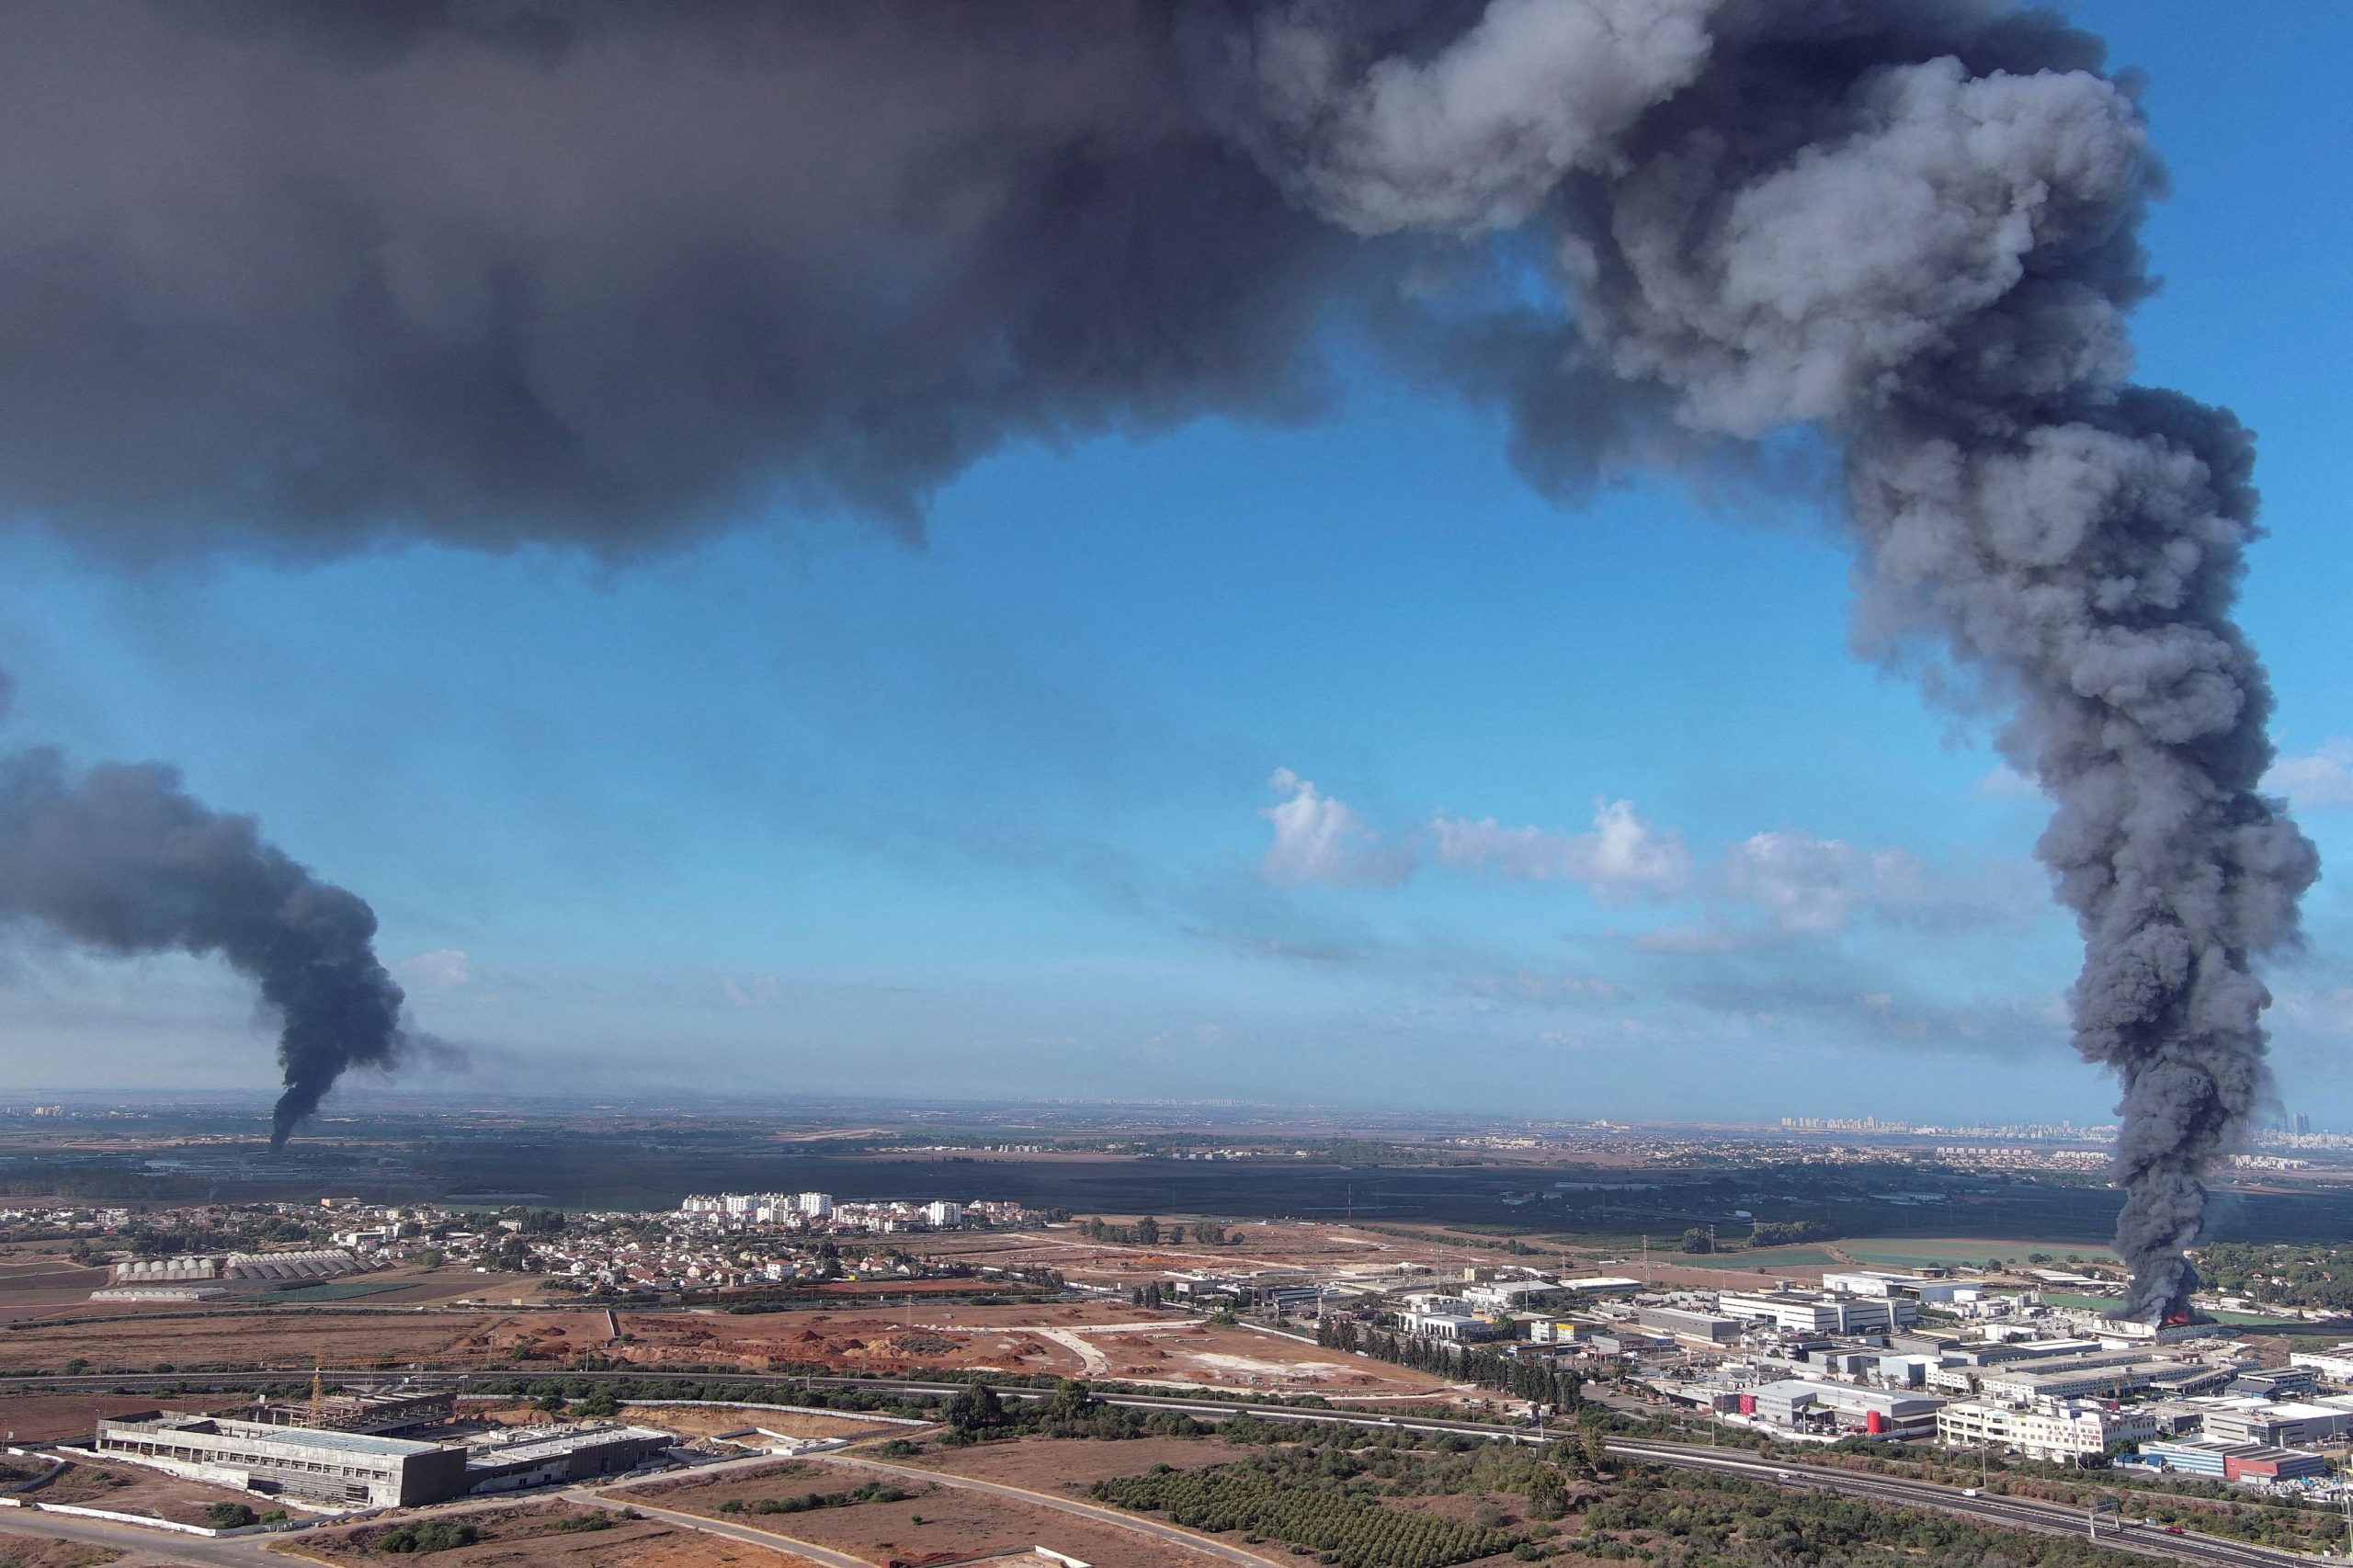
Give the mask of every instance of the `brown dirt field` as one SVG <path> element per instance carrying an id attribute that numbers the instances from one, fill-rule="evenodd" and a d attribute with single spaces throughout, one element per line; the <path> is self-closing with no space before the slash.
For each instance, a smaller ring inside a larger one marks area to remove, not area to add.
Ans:
<path id="1" fill-rule="evenodd" d="M 117 1550 L 37 1536 L 6 1533 L 6 1524 L 0 1524 L 0 1568 L 97 1568 L 120 1559 L 125 1554 Z"/>
<path id="2" fill-rule="evenodd" d="M 207 1485 L 131 1465 L 97 1464 L 75 1459 L 57 1480 L 37 1494 L 38 1501 L 89 1507 L 194 1524 L 204 1524 L 207 1506 L 217 1502 L 241 1502 L 259 1513 L 278 1505 L 266 1498 L 242 1491 Z"/>
<path id="3" fill-rule="evenodd" d="M 1071 1350 L 1038 1335 L 961 1330 L 955 1309 L 917 1304 L 912 1314 L 917 1325 L 910 1330 L 906 1309 L 886 1314 L 865 1312 L 790 1312 L 747 1316 L 631 1315 L 626 1324 L 637 1342 L 617 1352 L 638 1365 L 699 1364 L 731 1360 L 746 1370 L 772 1370 L 801 1363 L 856 1369 L 917 1372 L 977 1369 L 1076 1376 L 1085 1361 Z M 1018 1318 L 1017 1309 L 990 1309 Z"/>
<path id="4" fill-rule="evenodd" d="M 1141 1472 L 1158 1463 L 1187 1470 L 1235 1460 L 1237 1449 L 1215 1438 L 1149 1437 L 1120 1440 L 1029 1437 L 959 1449 L 926 1446 L 919 1455 L 898 1462 L 1049 1493 L 1064 1492 L 1082 1496 L 1096 1481 Z"/>
<path id="5" fill-rule="evenodd" d="M 0 1432 L 12 1433 L 17 1442 L 86 1441 L 93 1436 L 97 1422 L 159 1410 L 208 1413 L 227 1407 L 219 1401 L 161 1398 L 157 1396 L 117 1395 L 94 1392 L 0 1396 Z"/>
<path id="6" fill-rule="evenodd" d="M 1334 1395 L 1385 1393 L 1437 1393 L 1449 1385 L 1436 1376 L 1273 1335 L 1203 1324 L 1151 1330 L 1092 1335 L 1087 1340 L 1108 1362 L 1108 1369 L 1097 1375 L 1126 1380 L 1196 1382 L 1242 1388 L 1326 1392 Z"/>
<path id="7" fill-rule="evenodd" d="M 108 1269 L 74 1265 L 63 1256 L 45 1257 L 18 1256 L 0 1265 L 0 1323 L 48 1315 L 85 1303 L 89 1292 L 107 1284 L 110 1277 Z"/>
<path id="8" fill-rule="evenodd" d="M 1448 1385 L 1437 1377 L 1241 1328 L 1222 1328 L 1110 1301 L 1017 1306 L 917 1303 L 885 1312 L 798 1312 L 738 1316 L 711 1313 L 632 1314 L 624 1321 L 636 1342 L 620 1352 L 640 1365 L 733 1363 L 753 1371 L 814 1364 L 848 1369 L 916 1374 L 974 1369 L 1358 1395 L 1437 1393 Z M 494 1346 L 510 1343 L 512 1334 L 491 1336 Z"/>
<path id="9" fill-rule="evenodd" d="M 240 1369 L 256 1366 L 307 1372 L 316 1356 L 332 1367 L 396 1366 L 422 1360 L 509 1364 L 519 1343 L 533 1361 L 561 1360 L 605 1343 L 604 1314 L 596 1312 L 398 1316 L 359 1314 L 287 1308 L 265 1315 L 210 1313 L 90 1315 L 87 1320 L 23 1328 L 0 1336 L 0 1370 L 52 1370 L 76 1356 L 90 1361 L 93 1370 L 149 1370 L 164 1363 L 186 1371 L 210 1367 Z"/>
<path id="10" fill-rule="evenodd" d="M 791 1437 L 848 1437 L 885 1430 L 898 1430 L 855 1415 L 802 1415 L 781 1411 L 744 1409 L 740 1407 L 623 1404 L 620 1407 L 621 1420 L 658 1426 L 688 1437 L 709 1437 L 754 1426 Z"/>
<path id="11" fill-rule="evenodd" d="M 880 1562 L 894 1560 L 915 1563 L 1042 1544 L 1094 1562 L 1130 1568 L 1199 1568 L 1211 1558 L 1116 1526 L 1064 1514 L 1046 1506 L 949 1488 L 902 1483 L 902 1488 L 919 1494 L 901 1501 L 838 1506 L 781 1515 L 757 1515 L 748 1506 L 766 1498 L 850 1490 L 880 1478 L 870 1472 L 789 1461 L 777 1467 L 753 1467 L 662 1487 L 632 1489 L 660 1506 L 730 1519 L 757 1528 L 769 1525 L 794 1537 Z M 748 1505 L 741 1514 L 722 1515 L 718 1505 L 732 1498 Z"/>
<path id="12" fill-rule="evenodd" d="M 469 1510 L 456 1516 L 483 1532 L 483 1540 L 432 1554 L 438 1568 L 810 1568 L 809 1560 L 784 1550 L 756 1547 L 659 1519 L 621 1519 L 617 1509 L 591 1510 L 563 1503 L 547 1502 L 495 1510 Z M 389 1527 L 380 1525 L 347 1530 L 311 1532 L 274 1545 L 273 1550 L 347 1568 L 373 1568 L 415 1561 L 412 1555 L 372 1551 L 367 1544 Z M 593 1512 L 604 1512 L 616 1519 L 611 1528 L 590 1530 L 563 1529 L 563 1521 L 586 1517 Z"/>

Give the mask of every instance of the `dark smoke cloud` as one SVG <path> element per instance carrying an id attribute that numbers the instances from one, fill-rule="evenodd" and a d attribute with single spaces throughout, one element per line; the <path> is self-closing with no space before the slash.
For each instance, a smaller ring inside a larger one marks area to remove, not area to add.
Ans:
<path id="1" fill-rule="evenodd" d="M 106 765 L 74 775 L 54 752 L 37 748 L 0 758 L 0 922 L 31 920 L 99 952 L 129 956 L 175 951 L 220 957 L 256 983 L 265 1003 L 283 1019 L 278 1049 L 286 1089 L 275 1108 L 273 1142 L 280 1144 L 349 1066 L 392 1067 L 400 1056 L 402 992 L 371 951 L 376 920 L 366 902 L 324 882 L 262 839 L 253 818 L 214 812 L 185 794 L 173 770 L 153 765 Z"/>
<path id="2" fill-rule="evenodd" d="M 847 507 L 913 528 L 931 489 L 1004 440 L 1160 426 L 1214 409 L 1270 417 L 1309 410 L 1302 348 L 1344 267 L 1346 238 L 1298 210 L 1190 109 L 1166 17 L 1121 0 L 1051 0 L 1021 7 L 585 0 L 15 0 L 0 21 L 0 193 L 12 217 L 0 244 L 0 463 L 9 506 L 53 518 L 96 547 L 155 553 L 246 533 L 297 551 L 344 551 L 397 531 L 494 548 L 552 540 L 618 552 L 778 505 Z"/>
<path id="3" fill-rule="evenodd" d="M 2098 41 L 2049 15 L 1988 0 L 1036 0 L 994 6 L 870 0 L 853 7 L 725 0 L 17 0 L 0 18 L 0 501 L 105 552 L 142 558 L 253 540 L 302 553 L 419 535 L 494 549 L 549 540 L 620 554 L 773 506 L 847 508 L 913 528 L 932 489 L 999 444 L 1163 426 L 1207 412 L 1288 419 L 1313 411 L 1322 333 L 1367 325 L 1415 372 L 1506 410 L 1515 460 L 1548 491 L 1572 495 L 1635 464 L 1705 465 L 1812 430 L 1840 453 L 1866 649 L 1915 662 L 1932 647 L 2013 716 L 2003 744 L 2060 803 L 2042 852 L 2086 939 L 2075 1040 L 2124 1084 L 2121 1176 L 2137 1312 L 2179 1304 L 2211 1163 L 2239 1136 L 2265 1083 L 2258 957 L 2291 941 L 2313 849 L 2256 787 L 2268 759 L 2265 678 L 2229 615 L 2254 517 L 2245 437 L 2226 414 L 2132 385 L 2125 314 L 2150 289 L 2136 231 L 2164 179 L 2129 84 L 2103 75 Z"/>

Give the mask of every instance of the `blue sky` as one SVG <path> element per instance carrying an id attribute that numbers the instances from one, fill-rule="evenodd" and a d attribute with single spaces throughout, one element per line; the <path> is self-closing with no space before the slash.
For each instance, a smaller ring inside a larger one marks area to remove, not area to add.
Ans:
<path id="1" fill-rule="evenodd" d="M 1982 735 L 1847 652 L 1847 556 L 1832 523 L 1796 506 L 1702 505 L 1667 482 L 1563 512 L 1519 484 L 1487 419 L 1359 367 L 1330 416 L 1299 429 L 1202 423 L 1160 437 L 1001 452 L 940 494 L 920 548 L 841 523 L 781 517 L 683 554 L 629 563 L 409 548 L 322 566 L 246 561 L 132 576 L 92 567 L 35 529 L 0 536 L 0 661 L 19 681 L 13 732 L 97 757 L 171 758 L 206 801 L 258 813 L 277 842 L 373 902 L 419 1024 L 463 1050 L 412 1068 L 418 1087 L 686 1087 L 907 1095 L 1234 1097 L 1558 1115 L 2098 1117 L 2109 1091 L 2066 1051 L 2061 997 L 2077 954 L 2028 858 L 2042 806 L 2002 775 Z M 2244 608 L 2280 691 L 2278 736 L 2328 863 L 2353 852 L 2353 691 L 2343 653 L 2353 306 L 2353 116 L 2334 79 L 2353 36 L 2343 8 L 2275 2 L 2215 28 L 2208 7 L 2144 2 L 2075 9 L 2154 81 L 2147 99 L 2177 187 L 2148 232 L 2166 288 L 2138 319 L 2143 378 L 2232 405 L 2260 433 L 2267 524 Z M 0 960 L 0 1038 L 29 1047 L 36 1086 L 270 1085 L 268 1028 L 235 980 L 189 960 L 107 963 L 32 947 Z M 2353 904 L 2332 877 L 2309 901 L 2310 953 L 2273 971 L 2282 1097 L 2323 1119 L 2353 1084 Z"/>

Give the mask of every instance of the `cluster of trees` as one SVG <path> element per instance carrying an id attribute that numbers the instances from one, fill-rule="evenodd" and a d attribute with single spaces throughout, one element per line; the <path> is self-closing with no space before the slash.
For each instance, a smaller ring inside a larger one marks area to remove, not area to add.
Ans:
<path id="1" fill-rule="evenodd" d="M 2209 1282 L 2219 1291 L 2270 1303 L 2353 1312 L 2353 1246 L 2225 1243 L 2201 1246 L 2197 1255 L 2197 1266 Z"/>
<path id="2" fill-rule="evenodd" d="M 376 1536 L 367 1544 L 375 1551 L 398 1554 L 430 1553 L 471 1545 L 483 1539 L 482 1531 L 475 1524 L 461 1520 L 432 1520 L 409 1523 L 392 1528 Z"/>
<path id="3" fill-rule="evenodd" d="M 870 1503 L 896 1503 L 917 1494 L 886 1483 L 875 1482 L 852 1489 L 830 1493 L 810 1492 L 788 1496 L 759 1499 L 748 1506 L 751 1512 L 763 1515 L 788 1514 Z M 746 1505 L 740 1499 L 729 1499 L 718 1505 L 721 1513 L 745 1512 Z"/>
<path id="4" fill-rule="evenodd" d="M 977 1381 L 949 1397 L 940 1408 L 939 1418 L 949 1429 L 940 1439 L 951 1447 L 989 1438 L 1032 1435 L 1059 1438 L 1129 1439 L 1151 1436 L 1199 1437 L 1213 1429 L 1182 1414 L 1158 1411 L 1149 1412 L 1115 1407 L 1096 1399 L 1085 1381 L 1059 1381 L 1047 1399 L 1006 1404 L 991 1386 Z"/>
<path id="5" fill-rule="evenodd" d="M 1245 1540 L 1269 1537 L 1320 1554 L 1319 1561 L 1351 1568 L 1439 1568 L 1511 1551 L 1526 1540 L 1495 1527 L 1386 1506 L 1375 1499 L 1372 1487 L 1329 1474 L 1322 1456 L 1337 1451 L 1302 1448 L 1181 1472 L 1161 1464 L 1141 1474 L 1109 1479 L 1091 1488 L 1097 1500 L 1140 1511 L 1165 1513 L 1176 1524 L 1205 1531 L 1246 1531 Z"/>
<path id="6" fill-rule="evenodd" d="M 1188 1244 L 1188 1227 L 1180 1222 L 1164 1226 L 1154 1215 L 1144 1215 L 1132 1226 L 1109 1224 L 1098 1217 L 1090 1217 L 1079 1222 L 1080 1232 L 1092 1241 L 1117 1244 L 1181 1246 Z M 1230 1234 L 1221 1222 L 1200 1221 L 1191 1227 L 1192 1244 L 1210 1246 L 1238 1244 L 1241 1237 Z"/>
<path id="7" fill-rule="evenodd" d="M 1763 1247 L 1819 1242 L 1834 1239 L 1842 1233 L 1839 1228 L 1823 1220 L 1807 1219 L 1790 1221 L 1755 1223 L 1748 1239 L 1750 1246 Z"/>
<path id="8" fill-rule="evenodd" d="M 1332 1318 L 1318 1325 L 1317 1343 L 1325 1347 L 1367 1355 L 1396 1364 L 1463 1381 L 1563 1409 L 1577 1407 L 1582 1398 L 1583 1376 L 1541 1361 L 1521 1358 L 1456 1343 L 1411 1336 L 1363 1326 L 1349 1319 Z"/>
<path id="9" fill-rule="evenodd" d="M 1745 1244 L 1749 1247 L 1759 1248 L 1820 1242 L 1833 1239 L 1841 1233 L 1838 1228 L 1822 1220 L 1808 1219 L 1787 1221 L 1754 1222 Z M 1679 1240 L 1679 1250 L 1688 1255 L 1705 1255 L 1727 1249 L 1718 1239 L 1711 1226 L 1694 1225 L 1684 1230 Z"/>

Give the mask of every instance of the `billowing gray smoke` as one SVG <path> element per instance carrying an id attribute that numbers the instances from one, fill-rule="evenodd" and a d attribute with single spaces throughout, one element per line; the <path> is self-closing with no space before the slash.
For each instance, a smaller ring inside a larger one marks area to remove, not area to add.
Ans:
<path id="1" fill-rule="evenodd" d="M 1533 481 L 1569 494 L 1633 463 L 1726 461 L 1818 432 L 1841 457 L 1860 561 L 1859 641 L 2014 713 L 2004 744 L 2060 803 L 2042 850 L 2087 940 L 2075 1041 L 2123 1080 L 2124 1247 L 2143 1313 L 2178 1306 L 2210 1163 L 2240 1134 L 2265 1085 L 2257 957 L 2290 940 L 2313 851 L 2256 788 L 2268 759 L 2265 679 L 2228 614 L 2253 522 L 2246 438 L 2227 415 L 2130 384 L 2124 314 L 2149 289 L 2135 230 L 2163 179 L 2129 88 L 2103 75 L 2096 39 L 1994 0 L 1039 0 L 982 7 L 935 0 L 798 5 L 751 0 L 18 0 L 0 17 L 0 500 L 111 554 L 146 558 L 249 540 L 303 554 L 416 534 L 490 548 L 551 540 L 620 555 L 775 506 L 845 508 L 913 528 L 931 489 L 1005 440 L 1160 426 L 1208 412 L 1287 419 L 1313 413 L 1324 335 L 1364 326 L 1409 369 L 1508 410 L 1514 455 Z"/>
<path id="2" fill-rule="evenodd" d="M 75 776 L 51 750 L 37 749 L 0 756 L 0 921 L 30 920 L 101 952 L 127 956 L 176 951 L 221 958 L 256 983 L 265 1003 L 283 1019 L 278 1047 L 286 1087 L 275 1109 L 273 1144 L 280 1144 L 348 1066 L 392 1066 L 399 1046 L 402 992 L 370 949 L 376 918 L 360 898 L 318 880 L 261 837 L 252 818 L 213 812 L 187 795 L 172 770 L 153 765 L 107 765 Z"/>

